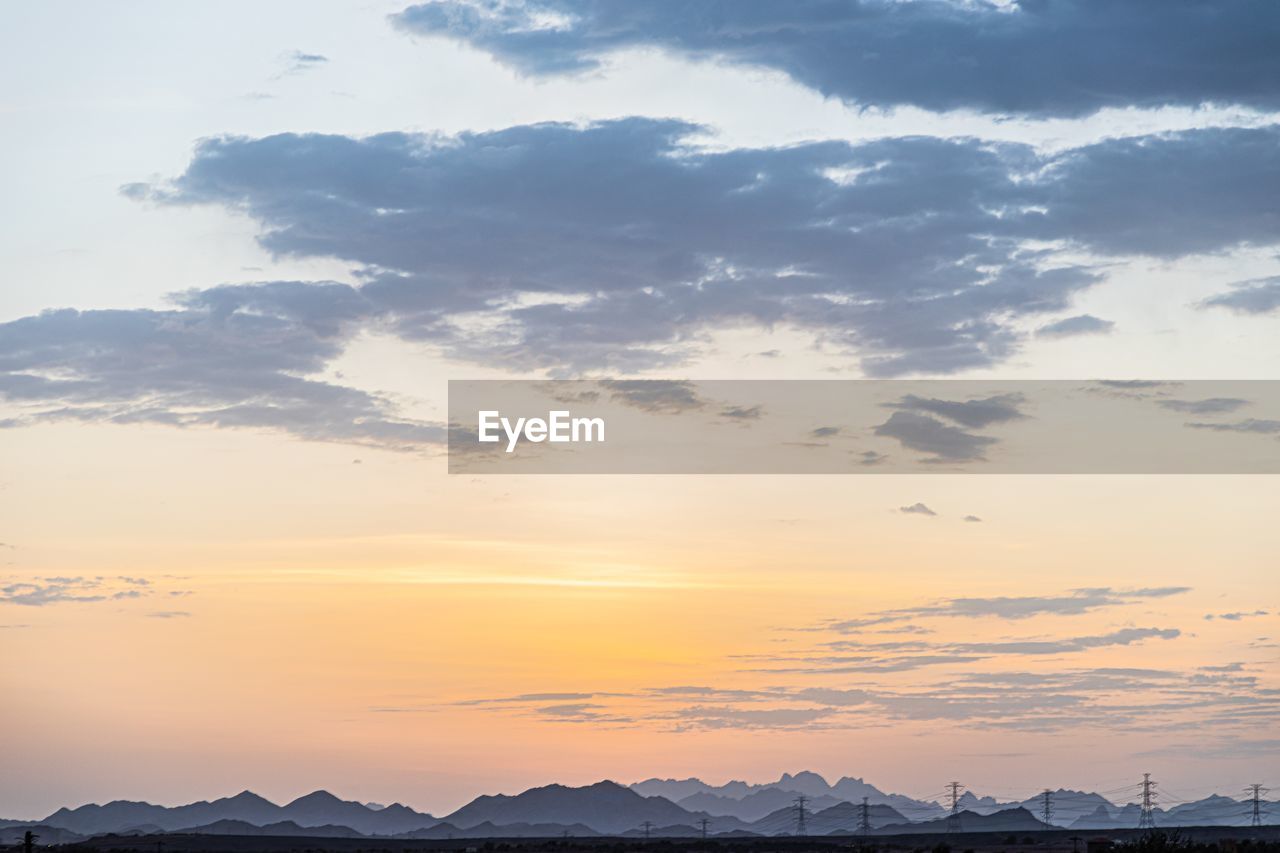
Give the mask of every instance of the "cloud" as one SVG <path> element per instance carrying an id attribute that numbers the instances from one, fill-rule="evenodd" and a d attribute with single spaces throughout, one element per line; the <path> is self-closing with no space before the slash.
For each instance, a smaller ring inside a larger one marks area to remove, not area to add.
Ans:
<path id="1" fill-rule="evenodd" d="M 923 503 L 918 502 L 908 506 L 903 506 L 899 508 L 900 512 L 906 514 L 917 514 L 936 517 L 937 513 Z"/>
<path id="2" fill-rule="evenodd" d="M 457 360 L 553 375 L 623 373 L 675 365 L 697 356 L 708 332 L 728 324 L 791 326 L 875 376 L 952 372 L 995 365 L 1017 353 L 1027 318 L 1061 313 L 1103 273 L 1072 258 L 1149 254 L 1164 258 L 1274 242 L 1280 202 L 1268 188 L 1280 182 L 1280 127 L 1212 129 L 1106 141 L 1050 155 L 1022 145 L 921 137 L 816 142 L 780 148 L 694 149 L 685 140 L 706 128 L 677 121 L 631 118 L 585 125 L 539 124 L 451 136 L 393 133 L 365 137 L 283 134 L 261 138 L 221 137 L 200 142 L 187 169 L 170 183 L 126 186 L 126 196 L 156 204 L 208 204 L 242 212 L 258 224 L 262 247 L 284 257 L 339 259 L 353 268 L 356 284 L 286 281 L 225 285 L 183 292 L 165 309 L 53 311 L 0 324 L 0 397 L 19 409 L 0 428 L 59 421 L 272 430 L 298 438 L 411 450 L 443 444 L 446 428 L 404 416 L 391 398 L 332 380 L 326 371 L 358 334 L 372 331 L 431 346 Z M 927 411 L 897 411 L 880 432 L 940 462 L 979 460 L 995 440 L 959 429 Z"/>
<path id="3" fill-rule="evenodd" d="M 1221 414 L 1233 412 L 1249 404 L 1248 400 L 1237 398 L 1207 398 L 1200 400 L 1181 400 L 1177 399 L 1159 400 L 1156 404 L 1161 407 L 1175 412 L 1202 415 Z"/>
<path id="4" fill-rule="evenodd" d="M 841 427 L 835 426 L 821 426 L 810 431 L 811 438 L 829 438 L 839 435 L 841 431 Z"/>
<path id="5" fill-rule="evenodd" d="M 1280 434 L 1280 420 L 1262 419 L 1247 419 L 1239 421 L 1226 423 L 1190 422 L 1185 425 L 1190 428 L 1221 432 L 1250 433 L 1254 434 L 1273 435 Z"/>
<path id="6" fill-rule="evenodd" d="M 276 75 L 276 79 L 299 74 L 318 68 L 329 63 L 329 58 L 321 54 L 294 50 L 284 55 L 282 59 L 283 69 Z"/>
<path id="7" fill-rule="evenodd" d="M 985 460 L 984 449 L 998 442 L 995 438 L 973 434 L 925 415 L 901 411 L 893 413 L 887 421 L 874 429 L 875 435 L 896 439 L 903 447 L 930 455 L 925 461 L 934 462 L 961 462 Z"/>
<path id="8" fill-rule="evenodd" d="M 0 587 L 0 603 L 36 607 L 67 603 L 90 603 L 141 598 L 150 594 L 149 581 L 140 578 L 120 577 L 53 576 L 38 579 L 10 582 Z"/>
<path id="9" fill-rule="evenodd" d="M 937 415 L 967 428 L 982 428 L 990 425 L 1018 420 L 1025 418 L 1019 407 L 1025 400 L 1019 392 L 965 401 L 953 401 L 934 398 L 922 398 L 916 395 L 906 395 L 895 403 L 887 404 L 891 408 Z"/>
<path id="10" fill-rule="evenodd" d="M 1001 220 L 990 211 L 1023 194 L 1017 179 L 1031 150 L 917 138 L 852 145 L 827 141 L 781 149 L 691 151 L 682 140 L 703 128 L 680 122 L 633 118 L 584 126 L 545 124 L 443 138 L 390 133 L 363 139 L 288 134 L 254 140 L 226 138 L 202 142 L 186 174 L 147 196 L 158 202 L 231 205 L 262 222 L 264 248 L 285 255 L 338 257 L 361 265 L 369 278 L 361 293 L 386 311 L 390 327 L 409 339 L 435 342 L 465 357 L 528 368 L 633 370 L 668 365 L 683 359 L 699 331 L 724 322 L 801 325 L 839 347 L 867 349 L 867 368 L 877 373 L 958 369 L 993 362 L 1012 347 L 1018 334 L 1001 317 L 1061 309 L 1097 276 L 1073 264 L 1049 265 L 1021 253 L 1015 237 L 991 238 Z M 867 185 L 831 180 L 829 170 L 879 165 Z M 453 318 L 472 311 L 493 318 L 486 332 L 459 329 Z"/>
<path id="11" fill-rule="evenodd" d="M 444 428 L 399 417 L 388 400 L 371 393 L 312 378 L 337 356 L 370 308 L 356 289 L 340 284 L 278 283 L 221 287 L 179 294 L 174 310 L 59 310 L 0 324 L 0 396 L 23 406 L 27 413 L 14 420 L 16 425 L 63 421 L 263 429 L 284 432 L 299 438 L 408 449 L 443 443 Z"/>
<path id="12" fill-rule="evenodd" d="M 832 709 L 820 708 L 796 708 L 742 709 L 729 706 L 694 706 L 680 710 L 676 716 L 680 723 L 680 728 L 766 730 L 810 728 L 816 723 L 830 717 L 836 712 Z"/>
<path id="13" fill-rule="evenodd" d="M 1066 318 L 1040 327 L 1036 332 L 1037 338 L 1063 338 L 1084 335 L 1110 333 L 1114 328 L 1114 322 L 1101 319 L 1092 315 L 1085 314 Z"/>
<path id="14" fill-rule="evenodd" d="M 927 617 L 997 618 L 1015 620 L 1044 615 L 1079 615 L 1103 608 L 1125 605 L 1145 600 L 1166 598 L 1190 592 L 1189 587 L 1172 586 L 1126 590 L 1116 590 L 1109 588 L 1085 588 L 1054 596 L 1018 596 L 953 598 L 921 606 L 876 612 L 858 618 L 835 620 L 823 626 L 839 633 L 852 633 L 866 627 Z"/>
<path id="15" fill-rule="evenodd" d="M 1200 307 L 1205 308 L 1220 307 L 1240 314 L 1255 315 L 1272 313 L 1280 309 L 1280 276 L 1272 277 L 1239 282 L 1233 285 L 1233 289 L 1200 302 Z"/>
<path id="16" fill-rule="evenodd" d="M 167 619 L 186 618 L 191 616 L 190 611 L 170 610 L 163 610 L 159 611 L 153 611 L 147 615 L 152 618 Z"/>
<path id="17" fill-rule="evenodd" d="M 719 414 L 719 417 L 732 420 L 745 421 L 752 421 L 760 419 L 764 412 L 763 405 L 744 406 L 736 405 L 729 405 L 722 408 Z"/>
<path id="18" fill-rule="evenodd" d="M 1271 614 L 1267 610 L 1260 609 L 1253 611 L 1242 611 L 1214 614 L 1205 614 L 1204 620 L 1210 620 L 1218 619 L 1230 621 L 1239 621 L 1246 618 L 1267 616 Z"/>
<path id="19" fill-rule="evenodd" d="M 587 693 L 587 700 L 511 704 L 510 700 L 472 699 L 464 703 L 488 708 L 491 712 L 560 721 L 608 724 L 616 722 L 676 731 L 703 728 L 739 730 L 776 729 L 824 729 L 875 726 L 898 720 L 951 721 L 983 729 L 1057 731 L 1105 726 L 1108 731 L 1202 729 L 1208 722 L 1263 726 L 1280 721 L 1280 697 L 1235 662 L 1183 670 L 1136 667 L 1055 667 L 1056 656 L 1180 637 L 1176 629 L 1128 628 L 1107 633 L 983 644 L 945 643 L 867 644 L 868 655 L 789 659 L 780 654 L 753 657 L 804 664 L 764 670 L 769 688 L 707 685 L 659 687 L 627 694 Z M 997 656 L 1040 667 L 989 672 L 971 666 Z M 830 676 L 847 674 L 871 677 L 860 685 L 830 686 Z M 912 647 L 912 654 L 874 651 L 889 646 Z M 910 678 L 897 687 L 886 676 L 910 672 Z M 684 705 L 690 697 L 697 697 L 704 704 Z M 968 646 L 983 648 L 982 653 L 965 653 Z"/>
<path id="20" fill-rule="evenodd" d="M 1015 351 L 1022 337 L 1016 319 L 1068 309 L 1074 294 L 1098 281 L 1101 273 L 1027 247 L 1027 241 L 1058 241 L 1103 255 L 1155 254 L 1164 258 L 1277 239 L 1266 223 L 1280 205 L 1263 187 L 1280 171 L 1277 128 L 1204 130 L 1133 139 L 1114 139 L 1051 156 L 1020 145 L 913 137 L 852 144 L 832 141 L 768 149 L 694 150 L 684 140 L 706 129 L 682 122 L 631 118 L 586 125 L 540 124 L 446 137 L 391 133 L 362 138 L 283 134 L 260 139 L 222 138 L 202 142 L 187 170 L 170 185 L 151 187 L 146 196 L 161 203 L 217 204 L 245 212 L 262 224 L 262 246 L 281 255 L 337 258 L 356 264 L 366 280 L 360 290 L 402 337 L 435 343 L 464 358 L 558 371 L 635 370 L 672 365 L 689 356 L 703 330 L 728 322 L 798 326 L 829 345 L 858 354 L 870 375 L 947 372 L 997 363 Z M 486 317 L 485 331 L 457 326 L 459 316 Z M 856 180 L 833 180 L 833 170 L 859 173 Z"/>
<path id="21" fill-rule="evenodd" d="M 965 515 L 962 520 L 966 522 L 975 523 L 979 523 L 983 521 L 983 519 L 975 515 Z"/>
<path id="22" fill-rule="evenodd" d="M 957 644 L 953 647 L 958 651 L 975 654 L 1020 655 L 1039 655 L 1078 652 L 1101 647 L 1121 645 L 1125 646 L 1151 639 L 1177 639 L 1182 633 L 1177 629 L 1143 628 L 1126 628 L 1102 635 L 1082 636 L 1050 640 L 1025 640 L 989 643 L 969 643 Z"/>
<path id="23" fill-rule="evenodd" d="M 693 382 L 674 380 L 600 380 L 599 385 L 611 392 L 612 399 L 643 411 L 659 414 L 676 414 L 705 407 L 707 401 L 701 398 Z"/>
<path id="24" fill-rule="evenodd" d="M 1245 0 L 1225 5 L 1186 0 L 1144 0 L 1120 4 L 1097 0 L 1015 3 L 870 0 L 837 4 L 816 0 L 777 3 L 745 1 L 710 6 L 706 3 L 622 4 L 588 0 L 530 0 L 484 4 L 474 0 L 433 0 L 408 7 L 393 20 L 409 33 L 458 39 L 525 73 L 535 75 L 572 74 L 597 69 L 617 50 L 656 49 L 692 60 L 713 61 L 776 70 L 819 92 L 854 104 L 1075 117 L 1107 107 L 1238 104 L 1274 111 L 1280 104 L 1274 81 L 1280 77 L 1280 60 L 1270 48 L 1280 37 L 1280 12 L 1266 0 Z"/>

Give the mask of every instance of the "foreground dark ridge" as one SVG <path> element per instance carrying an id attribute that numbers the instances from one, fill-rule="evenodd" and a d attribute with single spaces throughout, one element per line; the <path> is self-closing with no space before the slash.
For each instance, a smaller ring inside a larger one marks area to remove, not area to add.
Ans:
<path id="1" fill-rule="evenodd" d="M 1280 853 L 1280 826 L 1255 827 L 1192 827 L 1169 831 L 1124 830 L 1119 832 L 1082 834 L 1064 830 L 1011 835 L 1003 833 L 932 833 L 889 837 L 873 836 L 862 838 L 843 837 L 690 839 L 571 838 L 463 840 L 325 839 L 310 837 L 251 837 L 172 834 L 126 837 L 110 835 L 56 848 L 67 853 L 284 853 L 415 853 L 422 851 L 457 851 L 461 853 L 606 853 L 699 853 L 820 853 L 855 850 L 864 853 L 1050 853 Z"/>

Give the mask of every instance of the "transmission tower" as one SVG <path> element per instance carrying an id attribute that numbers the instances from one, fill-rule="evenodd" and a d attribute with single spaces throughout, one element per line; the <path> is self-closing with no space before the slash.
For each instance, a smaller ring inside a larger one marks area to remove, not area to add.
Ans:
<path id="1" fill-rule="evenodd" d="M 1049 789 L 1044 789 L 1041 795 L 1041 818 L 1042 822 L 1051 826 L 1054 813 L 1052 802 L 1053 792 Z"/>
<path id="2" fill-rule="evenodd" d="M 652 824 L 650 821 L 646 821 L 642 824 L 642 828 L 644 833 L 644 837 L 647 841 L 650 839 Z"/>
<path id="3" fill-rule="evenodd" d="M 1139 822 L 1139 829 L 1155 829 L 1154 813 L 1156 783 L 1150 781 L 1150 773 L 1144 773 L 1142 785 L 1142 804 Z"/>
<path id="4" fill-rule="evenodd" d="M 806 808 L 807 798 L 803 795 L 798 795 L 794 802 L 796 809 L 796 836 L 807 836 L 806 815 Z"/>
<path id="5" fill-rule="evenodd" d="M 960 796 L 964 789 L 964 786 L 957 782 L 953 781 L 946 787 L 949 792 L 950 806 L 950 811 L 947 820 L 946 826 L 948 833 L 960 830 L 960 809 L 959 804 Z"/>
<path id="6" fill-rule="evenodd" d="M 858 833 L 863 836 L 867 836 L 871 833 L 871 828 L 869 816 L 869 798 L 864 796 L 859 807 L 859 816 L 857 828 Z"/>
<path id="7" fill-rule="evenodd" d="M 1249 786 L 1245 789 L 1250 798 L 1251 810 L 1251 827 L 1258 827 L 1263 826 L 1261 804 L 1263 795 L 1269 793 L 1269 789 L 1265 788 L 1260 784 L 1255 783 Z"/>
<path id="8" fill-rule="evenodd" d="M 701 838 L 706 840 L 708 831 L 709 819 L 704 817 L 699 820 Z"/>

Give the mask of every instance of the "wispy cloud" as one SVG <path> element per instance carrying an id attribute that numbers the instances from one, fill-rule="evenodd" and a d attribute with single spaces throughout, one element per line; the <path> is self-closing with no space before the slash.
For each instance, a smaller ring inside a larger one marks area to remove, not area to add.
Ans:
<path id="1" fill-rule="evenodd" d="M 130 577 L 110 577 L 54 576 L 38 579 L 12 582 L 0 587 L 0 603 L 37 607 L 66 603 L 87 603 L 122 600 L 143 597 L 151 592 L 143 587 L 151 585 L 146 579 Z"/>
<path id="2" fill-rule="evenodd" d="M 1118 590 L 1110 588 L 1084 588 L 1053 596 L 1022 596 L 946 599 L 936 603 L 917 607 L 883 611 L 851 619 L 834 620 L 823 627 L 839 632 L 852 632 L 865 627 L 926 617 L 996 618 L 1017 620 L 1045 614 L 1077 615 L 1101 608 L 1130 604 L 1143 600 L 1164 598 L 1189 592 L 1189 587 L 1171 586 L 1165 587 Z"/>
<path id="3" fill-rule="evenodd" d="M 1115 326 L 1114 322 L 1086 314 L 1067 318 L 1039 327 L 1035 332 L 1037 338 L 1059 339 L 1087 335 L 1109 334 L 1113 331 Z"/>

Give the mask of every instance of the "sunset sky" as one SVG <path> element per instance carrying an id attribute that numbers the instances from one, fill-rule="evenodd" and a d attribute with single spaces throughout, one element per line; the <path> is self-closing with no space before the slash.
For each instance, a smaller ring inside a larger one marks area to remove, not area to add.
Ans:
<path id="1" fill-rule="evenodd" d="M 1264 2 L 1048 2 L 763 3 L 601 4 L 590 0 L 177 4 L 158 2 L 10 4 L 1 30 L 0 253 L 0 752 L 0 817 L 41 817 L 64 805 L 124 798 L 171 804 L 252 790 L 280 801 L 317 789 L 444 814 L 482 793 L 655 776 L 763 780 L 804 768 L 920 797 L 955 777 L 976 793 L 1020 799 L 1049 786 L 1109 791 L 1151 772 L 1175 801 L 1270 780 L 1280 754 L 1280 480 L 1273 476 L 475 476 L 445 473 L 446 380 L 468 378 L 692 378 L 1273 379 L 1280 359 L 1280 12 Z M 1280 410 L 1220 412 L 1223 429 L 1275 442 Z"/>

